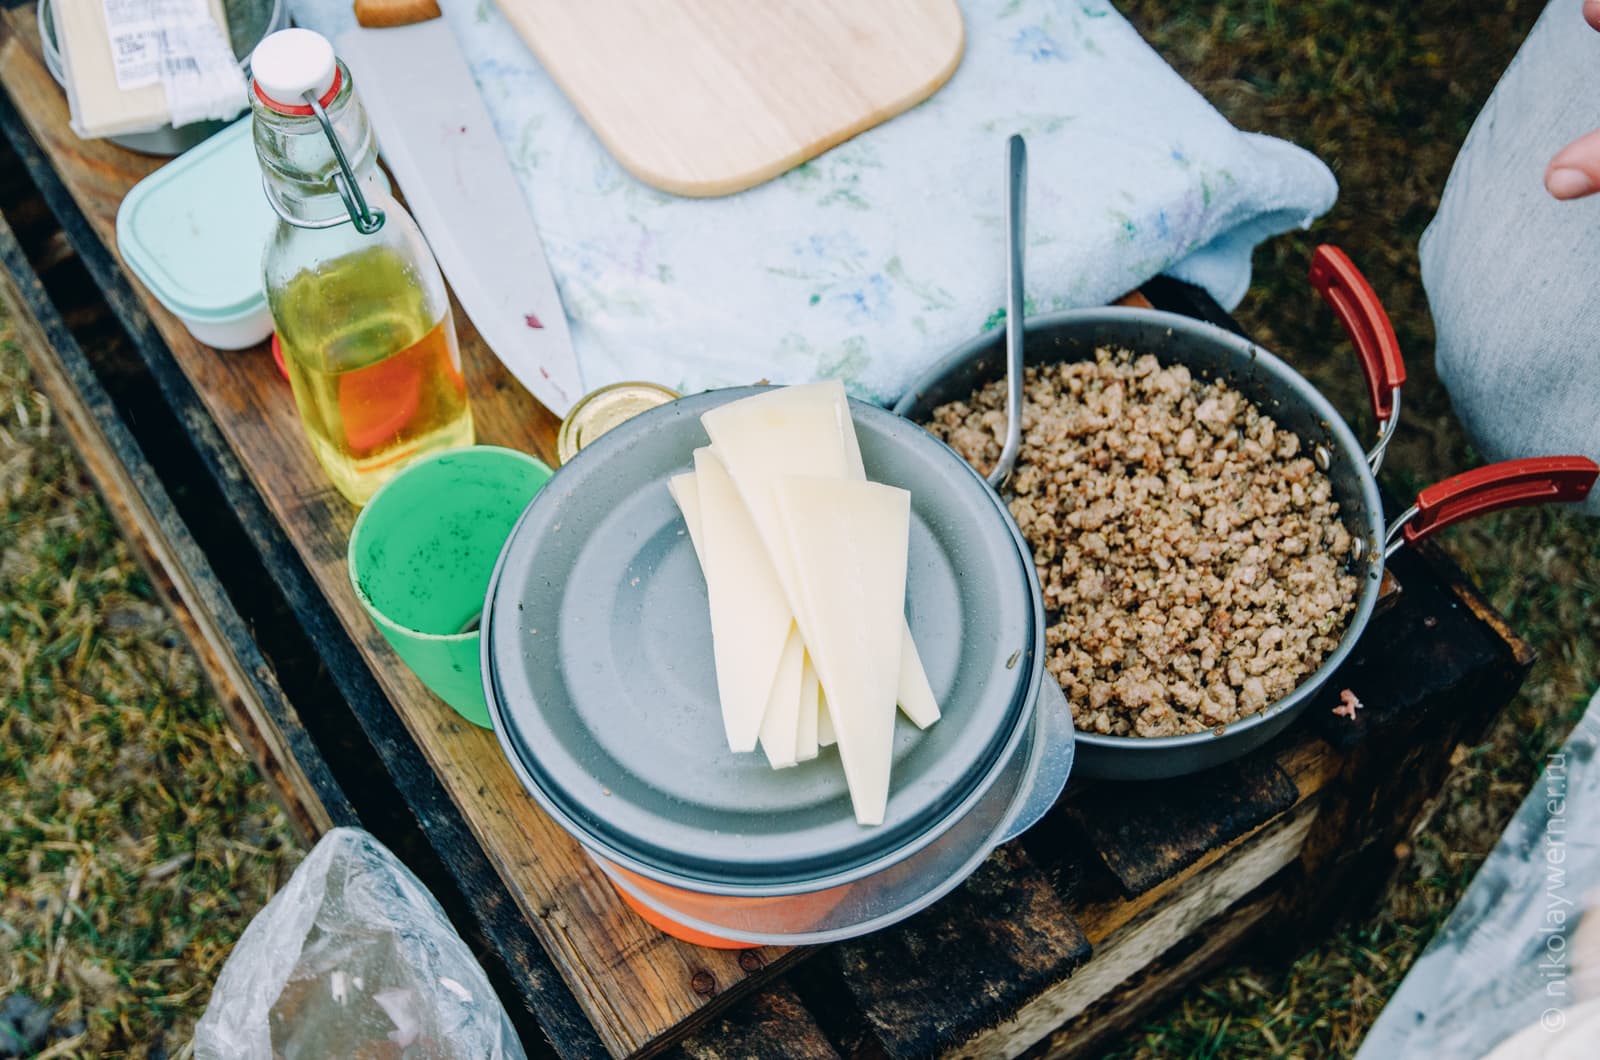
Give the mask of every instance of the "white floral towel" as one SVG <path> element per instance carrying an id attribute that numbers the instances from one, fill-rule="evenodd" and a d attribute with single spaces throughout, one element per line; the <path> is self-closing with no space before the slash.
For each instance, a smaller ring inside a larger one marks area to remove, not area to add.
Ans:
<path id="1" fill-rule="evenodd" d="M 469 61 L 532 206 L 569 318 L 585 381 L 590 387 L 627 378 L 660 381 L 686 392 L 766 378 L 781 383 L 840 376 L 861 396 L 890 401 L 947 349 L 996 322 L 1003 302 L 1003 142 L 1012 131 L 1027 135 L 1030 153 L 1028 279 L 1029 312 L 1106 303 L 1161 272 L 1202 284 L 1224 305 L 1235 305 L 1249 284 L 1251 250 L 1263 238 L 1308 223 L 1333 204 L 1337 184 L 1319 159 L 1281 140 L 1237 131 L 1173 71 L 1105 0 L 963 0 L 967 48 L 955 77 L 928 101 L 762 186 L 721 200 L 676 198 L 639 183 L 612 160 L 489 0 L 443 0 L 443 9 Z M 349 0 L 291 0 L 297 22 L 333 36 L 351 25 Z"/>

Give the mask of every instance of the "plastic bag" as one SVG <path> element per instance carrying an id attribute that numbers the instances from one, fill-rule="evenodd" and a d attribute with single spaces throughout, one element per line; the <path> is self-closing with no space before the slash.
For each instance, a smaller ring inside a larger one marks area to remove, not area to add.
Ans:
<path id="1" fill-rule="evenodd" d="M 227 960 L 194 1035 L 196 1060 L 306 1060 L 330 1057 L 392 1058 L 401 1060 L 526 1060 L 522 1047 L 485 975 L 431 894 L 397 858 L 363 830 L 339 827 L 325 835 L 280 891 L 252 921 Z"/>
<path id="2" fill-rule="evenodd" d="M 1556 752 L 1444 926 L 1414 965 L 1364 1042 L 1357 1060 L 1395 1060 L 1449 1058 L 1505 1060 L 1587 1060 L 1600 1055 L 1600 698 L 1597 694 L 1561 751 Z"/>

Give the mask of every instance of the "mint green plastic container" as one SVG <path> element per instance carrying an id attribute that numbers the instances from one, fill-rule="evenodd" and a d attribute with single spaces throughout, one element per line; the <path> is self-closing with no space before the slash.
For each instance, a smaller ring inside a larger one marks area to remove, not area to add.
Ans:
<path id="1" fill-rule="evenodd" d="M 125 197 L 117 213 L 117 246 L 127 266 L 167 309 L 179 317 L 199 342 L 221 349 L 243 349 L 262 343 L 272 332 L 272 320 L 264 292 L 261 267 L 263 249 L 276 219 L 261 189 L 261 176 L 253 148 L 251 119 L 245 117 L 140 181 Z"/>
<path id="2" fill-rule="evenodd" d="M 491 727 L 481 676 L 479 622 L 489 581 L 504 543 L 521 514 L 554 472 L 539 460 L 514 450 L 489 446 L 475 446 L 441 452 L 411 464 L 379 489 L 362 511 L 352 531 L 348 552 L 349 576 L 360 601 L 391 646 L 426 685 L 466 719 L 485 728 Z"/>

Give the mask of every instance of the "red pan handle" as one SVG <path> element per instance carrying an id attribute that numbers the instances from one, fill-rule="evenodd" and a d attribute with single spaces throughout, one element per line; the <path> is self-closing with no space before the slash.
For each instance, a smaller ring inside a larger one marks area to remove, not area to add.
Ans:
<path id="1" fill-rule="evenodd" d="M 1388 531 L 1392 545 L 1397 530 L 1407 543 L 1413 543 L 1459 521 L 1478 515 L 1509 508 L 1544 503 L 1584 501 L 1600 473 L 1600 465 L 1582 455 L 1518 459 L 1485 466 L 1451 477 L 1421 492 L 1413 508 Z"/>
<path id="2" fill-rule="evenodd" d="M 1359 355 L 1367 383 L 1375 417 L 1381 425 L 1394 414 L 1394 392 L 1405 381 L 1405 370 L 1398 341 L 1392 324 L 1373 288 L 1343 250 L 1323 243 L 1314 250 L 1310 270 L 1310 282 L 1336 314 Z"/>

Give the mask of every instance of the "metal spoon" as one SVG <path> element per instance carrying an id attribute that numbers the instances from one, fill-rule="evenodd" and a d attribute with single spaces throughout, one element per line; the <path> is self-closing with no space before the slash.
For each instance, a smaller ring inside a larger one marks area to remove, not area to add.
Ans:
<path id="1" fill-rule="evenodd" d="M 1006 363 L 1007 367 L 1007 433 L 999 459 L 987 478 L 990 485 L 998 491 L 1009 478 L 1018 457 L 1022 435 L 1024 366 L 1024 247 L 1027 152 L 1023 136 L 1013 134 L 1008 142 L 1006 213 L 1007 245 Z"/>

